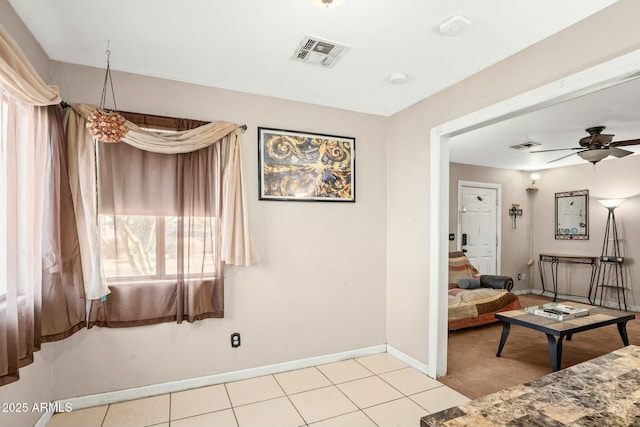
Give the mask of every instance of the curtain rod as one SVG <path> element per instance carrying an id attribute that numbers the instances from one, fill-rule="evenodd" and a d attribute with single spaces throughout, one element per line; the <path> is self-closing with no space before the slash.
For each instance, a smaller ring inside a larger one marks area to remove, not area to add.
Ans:
<path id="1" fill-rule="evenodd" d="M 70 105 L 66 102 L 64 100 L 60 102 L 60 104 L 61 108 L 65 109 L 69 107 Z M 238 126 L 239 129 L 243 131 L 241 132 L 246 132 L 248 127 L 247 126 L 246 124 L 243 124 Z"/>

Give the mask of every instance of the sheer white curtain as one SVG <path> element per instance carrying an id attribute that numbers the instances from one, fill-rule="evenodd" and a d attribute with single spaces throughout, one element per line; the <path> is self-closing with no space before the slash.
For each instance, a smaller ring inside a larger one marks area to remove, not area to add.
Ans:
<path id="1" fill-rule="evenodd" d="M 76 229 L 68 219 L 65 184 L 66 169 L 58 153 L 62 142 L 59 109 L 60 98 L 56 87 L 47 85 L 37 74 L 21 50 L 4 29 L 0 25 L 0 386 L 19 379 L 19 368 L 33 362 L 33 353 L 39 349 L 41 342 L 62 339 L 85 326 L 82 278 L 73 272 L 75 261 L 73 241 Z M 51 226 L 45 230 L 43 222 Z"/>
<path id="2" fill-rule="evenodd" d="M 39 348 L 39 340 L 42 270 L 42 231 L 44 196 L 44 177 L 46 169 L 47 148 L 46 131 L 47 123 L 43 120 L 42 109 L 17 101 L 0 87 L 0 205 L 0 386 L 18 379 L 18 368 L 31 362 L 33 352 Z"/>

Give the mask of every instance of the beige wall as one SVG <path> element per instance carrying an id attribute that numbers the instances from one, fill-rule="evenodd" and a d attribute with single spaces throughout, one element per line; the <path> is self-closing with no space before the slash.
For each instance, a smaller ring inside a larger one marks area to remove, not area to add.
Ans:
<path id="1" fill-rule="evenodd" d="M 607 211 L 597 200 L 611 198 L 626 198 L 625 202 L 615 211 L 622 253 L 627 262 L 624 268 L 624 278 L 627 291 L 627 304 L 640 306 L 640 291 L 636 285 L 640 277 L 640 265 L 633 260 L 640 249 L 640 217 L 634 214 L 640 206 L 640 188 L 637 184 L 640 179 L 640 156 L 604 161 L 594 166 L 586 163 L 574 166 L 540 171 L 541 179 L 537 183 L 538 190 L 530 193 L 525 190 L 530 184 L 529 172 L 450 163 L 450 201 L 449 228 L 452 233 L 456 232 L 456 205 L 459 180 L 495 183 L 502 185 L 503 216 L 502 227 L 502 274 L 513 276 L 516 290 L 532 289 L 540 291 L 542 287 L 537 262 L 531 268 L 526 264 L 529 259 L 538 260 L 540 253 L 553 253 L 597 256 L 601 254 L 607 216 Z M 556 240 L 554 232 L 555 214 L 555 193 L 587 189 L 590 193 L 589 216 L 589 239 L 577 241 Z M 588 297 L 591 269 L 587 266 L 574 266 L 562 265 L 558 272 L 559 292 L 580 297 Z M 512 202 L 520 203 L 525 213 L 514 231 L 510 218 L 505 213 Z M 617 305 L 617 293 L 609 292 L 604 295 L 604 300 Z M 551 289 L 550 267 L 546 266 L 545 285 L 547 290 Z M 517 273 L 527 273 L 526 280 L 517 281 Z M 449 243 L 450 250 L 456 250 L 457 241 Z"/>
<path id="2" fill-rule="evenodd" d="M 637 213 L 640 209 L 640 155 L 625 158 L 602 161 L 595 166 L 586 163 L 581 165 L 541 171 L 541 178 L 537 183 L 540 189 L 535 196 L 534 205 L 534 237 L 533 241 L 534 253 L 559 253 L 597 256 L 601 254 L 608 211 L 598 201 L 599 199 L 618 198 L 626 198 L 625 202 L 615 210 L 616 220 L 622 253 L 626 260 L 624 271 L 625 284 L 630 290 L 627 294 L 627 303 L 640 307 L 640 290 L 638 286 L 640 279 L 640 264 L 636 261 L 640 252 L 640 217 Z M 555 214 L 554 208 L 555 192 L 589 189 L 589 240 L 581 241 L 571 241 L 555 240 L 554 229 Z M 587 297 L 588 293 L 589 271 L 588 267 L 562 266 L 559 270 L 559 292 Z M 537 273 L 534 277 L 534 289 L 542 289 Z M 609 294 L 607 299 L 617 303 L 617 295 Z"/>
<path id="3" fill-rule="evenodd" d="M 531 288 L 529 280 L 531 268 L 527 265 L 531 250 L 530 244 L 532 212 L 530 203 L 532 195 L 525 189 L 530 185 L 529 173 L 513 170 L 485 167 L 455 163 L 450 163 L 450 170 L 449 193 L 450 197 L 449 232 L 456 234 L 456 240 L 449 243 L 449 250 L 457 250 L 460 237 L 457 233 L 458 193 L 458 181 L 471 181 L 495 184 L 501 184 L 501 202 L 500 211 L 502 220 L 500 225 L 501 243 L 501 270 L 499 274 L 511 276 L 514 280 L 514 290 L 522 290 Z M 518 218 L 514 229 L 512 219 L 507 212 L 512 203 L 518 203 L 523 210 L 523 216 Z M 525 279 L 518 280 L 518 273 L 524 274 Z M 455 140 L 451 140 L 454 145 Z"/>
<path id="4" fill-rule="evenodd" d="M 260 259 L 258 265 L 248 268 L 228 267 L 225 273 L 226 310 L 225 319 L 177 325 L 171 323 L 147 327 L 120 329 L 92 328 L 54 345 L 56 352 L 54 370 L 55 398 L 61 398 L 225 372 L 351 350 L 385 343 L 385 315 L 386 123 L 381 117 L 122 73 L 112 73 L 118 109 L 200 119 L 235 121 L 249 126 L 243 137 L 244 162 L 251 224 Z M 257 126 L 327 133 L 356 137 L 356 203 L 258 201 Z M 53 76 L 67 102 L 98 103 L 104 70 L 54 62 Z M 242 347 L 235 349 L 230 348 L 229 335 L 233 332 L 242 333 Z"/>
<path id="5" fill-rule="evenodd" d="M 23 369 L 23 379 L 16 384 L 0 388 L 0 401 L 60 398 L 228 371 L 360 348 L 386 342 L 426 364 L 428 356 L 428 274 L 434 259 L 429 238 L 429 130 L 437 125 L 640 47 L 640 28 L 634 22 L 640 11 L 640 1 L 622 0 L 603 12 L 387 119 L 328 108 L 114 72 L 114 81 L 119 108 L 150 113 L 246 123 L 250 127 L 243 140 L 252 227 L 262 261 L 252 268 L 230 268 L 227 273 L 226 318 L 182 325 L 166 324 L 140 328 L 84 330 L 65 341 L 45 345 L 35 364 Z M 357 203 L 337 205 L 326 203 L 266 202 L 257 201 L 257 125 L 346 135 L 357 137 Z M 104 71 L 54 62 L 49 79 L 60 85 L 67 102 L 98 102 Z M 6 14 L 7 1 L 0 0 L 0 20 L 23 45 L 24 28 L 13 28 L 4 23 L 17 18 Z M 243 344 L 239 349 L 228 348 L 229 333 L 242 332 Z M 618 212 L 627 222 L 638 201 L 628 201 Z M 599 185 L 603 193 L 608 185 L 594 181 L 594 195 Z M 547 243 L 534 239 L 536 252 Z M 30 54 L 31 61 L 40 62 L 38 55 Z M 543 200 L 546 189 L 535 196 Z"/>
<path id="6" fill-rule="evenodd" d="M 429 338 L 428 307 L 429 270 L 439 255 L 432 253 L 428 233 L 430 221 L 428 213 L 432 202 L 429 197 L 429 153 L 430 129 L 457 118 L 618 56 L 640 48 L 640 27 L 635 22 L 640 13 L 640 2 L 632 0 L 621 0 L 603 11 L 449 88 L 389 118 L 387 206 L 387 343 L 426 364 L 430 350 L 427 344 Z M 593 28 L 607 28 L 607 31 L 594 31 Z"/>
<path id="7" fill-rule="evenodd" d="M 40 45 L 15 12 L 7 0 L 0 0 L 0 23 L 16 42 L 27 57 L 38 73 L 46 82 L 49 79 L 50 67 L 51 62 Z"/>

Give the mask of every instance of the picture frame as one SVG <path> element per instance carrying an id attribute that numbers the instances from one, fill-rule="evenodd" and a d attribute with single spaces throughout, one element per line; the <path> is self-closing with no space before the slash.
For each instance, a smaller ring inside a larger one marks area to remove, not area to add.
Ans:
<path id="1" fill-rule="evenodd" d="M 314 201 L 339 202 L 355 202 L 355 138 L 298 131 L 258 127 L 259 200 Z"/>
<path id="2" fill-rule="evenodd" d="M 589 215 L 588 211 L 589 201 L 589 190 L 572 191 L 555 193 L 555 240 L 589 240 Z"/>

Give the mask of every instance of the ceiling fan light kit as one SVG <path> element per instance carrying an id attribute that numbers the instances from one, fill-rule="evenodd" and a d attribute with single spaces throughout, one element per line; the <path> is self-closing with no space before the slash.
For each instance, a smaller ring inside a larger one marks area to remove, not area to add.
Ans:
<path id="1" fill-rule="evenodd" d="M 609 156 L 620 158 L 632 154 L 634 152 L 618 148 L 622 146 L 640 145 L 640 139 L 627 140 L 623 141 L 612 141 L 615 135 L 611 134 L 602 134 L 606 127 L 604 126 L 596 126 L 585 129 L 589 136 L 584 137 L 579 140 L 579 147 L 556 149 L 533 151 L 530 153 L 535 153 L 570 150 L 581 150 L 576 153 L 572 153 L 550 161 L 548 163 L 555 162 L 575 154 L 585 160 L 595 164 Z"/>

